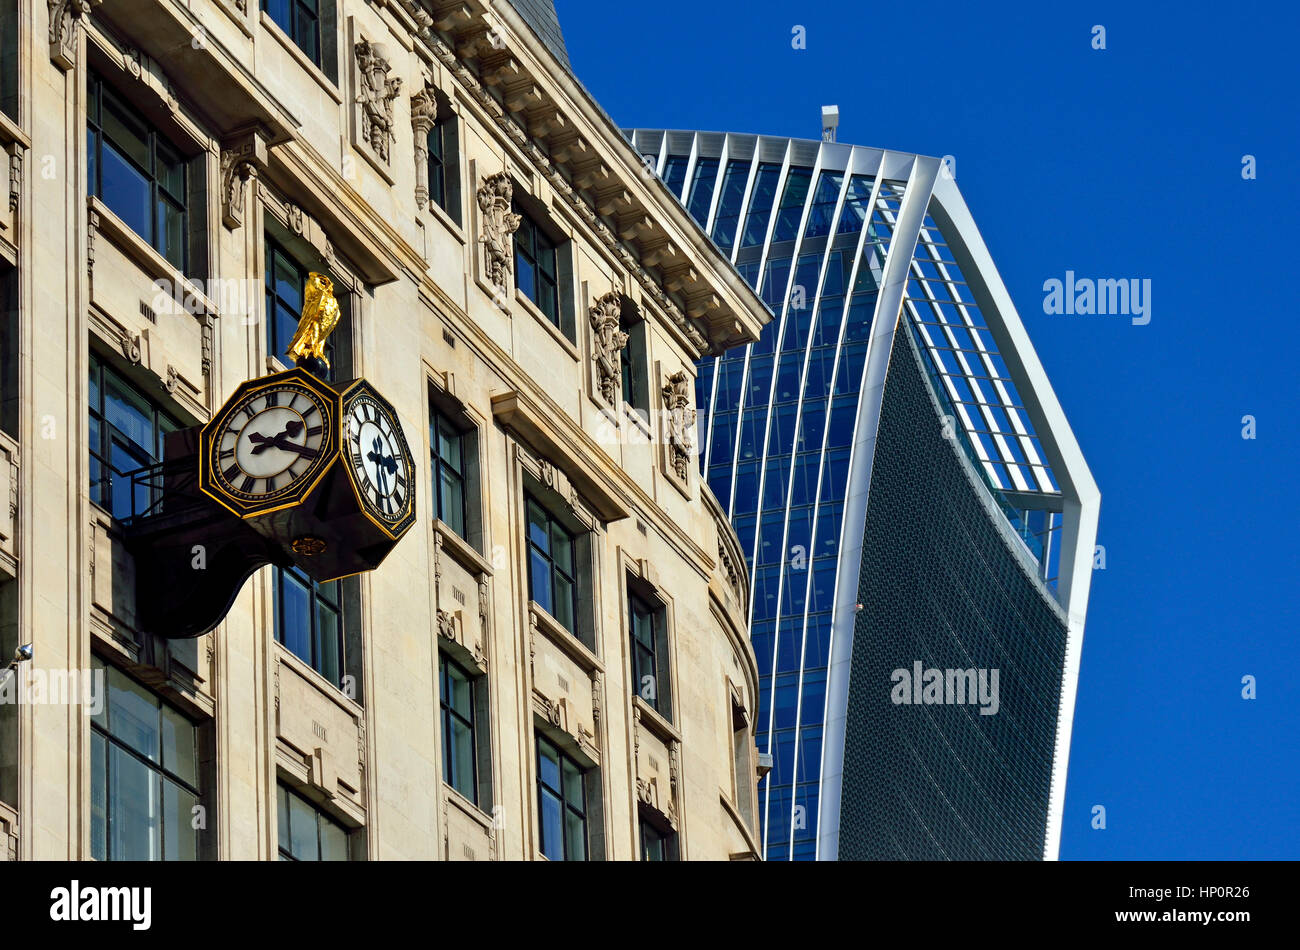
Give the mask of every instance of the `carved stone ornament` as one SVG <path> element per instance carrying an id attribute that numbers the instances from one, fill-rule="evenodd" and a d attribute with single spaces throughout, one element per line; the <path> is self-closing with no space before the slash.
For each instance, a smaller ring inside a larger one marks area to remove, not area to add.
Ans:
<path id="1" fill-rule="evenodd" d="M 508 174 L 503 171 L 482 178 L 477 190 L 477 200 L 482 219 L 481 238 L 484 247 L 487 276 L 492 284 L 504 291 L 509 289 L 512 273 L 512 236 L 523 221 L 520 215 L 512 212 L 513 185 Z"/>
<path id="2" fill-rule="evenodd" d="M 690 379 L 683 369 L 667 377 L 661 393 L 666 412 L 664 422 L 670 462 L 675 473 L 684 482 L 689 479 L 690 461 L 695 451 L 696 410 L 689 408 L 690 394 Z"/>
<path id="3" fill-rule="evenodd" d="M 393 103 L 401 87 L 401 79 L 386 76 L 391 67 L 385 46 L 362 39 L 354 47 L 360 88 L 354 100 L 361 106 L 362 137 L 381 160 L 386 164 L 390 163 L 390 148 L 395 137 L 393 117 Z"/>
<path id="4" fill-rule="evenodd" d="M 437 121 L 438 107 L 434 88 L 426 83 L 423 89 L 412 95 L 410 101 L 412 127 L 413 131 L 416 173 L 416 183 L 415 194 L 417 206 L 421 210 L 425 209 L 429 201 L 428 180 L 428 160 L 427 137 Z"/>
<path id="5" fill-rule="evenodd" d="M 630 335 L 620 329 L 622 298 L 617 292 L 610 292 L 601 297 L 591 309 L 590 319 L 594 334 L 594 350 L 593 354 L 601 396 L 608 403 L 616 406 L 621 398 L 622 372 L 620 353 L 627 343 Z"/>
<path id="6" fill-rule="evenodd" d="M 437 616 L 438 634 L 445 639 L 455 642 L 458 640 L 454 615 L 442 609 L 437 609 Z"/>
<path id="7" fill-rule="evenodd" d="M 223 224 L 233 230 L 242 226 L 245 203 L 246 182 L 267 166 L 267 150 L 265 142 L 256 132 L 250 132 L 224 145 L 220 156 L 222 211 Z"/>
<path id="8" fill-rule="evenodd" d="M 49 16 L 49 39 L 51 60 L 64 71 L 69 70 L 75 65 L 77 46 L 77 25 L 81 18 L 91 12 L 92 8 L 100 4 L 103 0 L 46 0 Z"/>

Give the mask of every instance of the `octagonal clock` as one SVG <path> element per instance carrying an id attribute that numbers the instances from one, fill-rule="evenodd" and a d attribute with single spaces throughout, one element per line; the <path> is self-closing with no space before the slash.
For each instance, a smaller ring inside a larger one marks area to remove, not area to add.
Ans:
<path id="1" fill-rule="evenodd" d="M 344 467 L 364 515 L 394 540 L 402 535 L 415 519 L 414 486 L 414 461 L 396 413 L 392 406 L 366 380 L 357 380 L 343 388 L 341 403 L 341 443 Z"/>
<path id="2" fill-rule="evenodd" d="M 291 507 L 301 502 L 321 482 L 338 452 L 338 420 L 337 393 L 303 369 L 295 369 L 241 384 L 216 417 L 201 430 L 200 442 L 199 489 L 242 518 L 249 519 Z"/>

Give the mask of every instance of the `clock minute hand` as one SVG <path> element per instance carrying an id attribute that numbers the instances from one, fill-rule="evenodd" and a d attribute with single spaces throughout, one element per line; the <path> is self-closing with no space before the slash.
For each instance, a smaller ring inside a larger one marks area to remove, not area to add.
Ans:
<path id="1" fill-rule="evenodd" d="M 294 443 L 285 443 L 286 437 L 296 436 L 303 430 L 303 424 L 301 420 L 290 420 L 286 425 L 284 431 L 274 436 L 268 436 L 255 432 L 250 434 L 250 440 L 256 444 L 253 450 L 253 454 L 259 454 L 268 448 L 274 447 L 286 449 Z"/>

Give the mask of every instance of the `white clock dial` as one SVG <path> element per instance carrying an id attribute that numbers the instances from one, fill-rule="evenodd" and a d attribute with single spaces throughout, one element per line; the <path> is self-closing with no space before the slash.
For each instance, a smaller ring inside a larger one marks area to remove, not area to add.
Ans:
<path id="1" fill-rule="evenodd" d="M 306 389 L 292 386 L 255 392 L 232 409 L 216 436 L 213 447 L 213 474 L 232 494 L 245 499 L 259 499 L 286 491 L 317 468 L 326 436 L 327 417 L 320 399 Z"/>
<path id="2" fill-rule="evenodd" d="M 347 418 L 347 448 L 351 467 L 359 490 L 375 513 L 387 520 L 397 520 L 405 513 L 410 489 L 410 471 L 403 444 L 387 411 L 371 399 L 361 395 L 350 405 Z"/>

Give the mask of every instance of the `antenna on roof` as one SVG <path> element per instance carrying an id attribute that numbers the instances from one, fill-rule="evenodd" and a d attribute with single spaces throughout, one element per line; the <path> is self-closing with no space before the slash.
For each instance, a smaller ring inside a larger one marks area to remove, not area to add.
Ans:
<path id="1" fill-rule="evenodd" d="M 839 110 L 837 105 L 826 105 L 821 107 L 822 117 L 822 140 L 826 142 L 835 142 L 839 119 Z"/>

